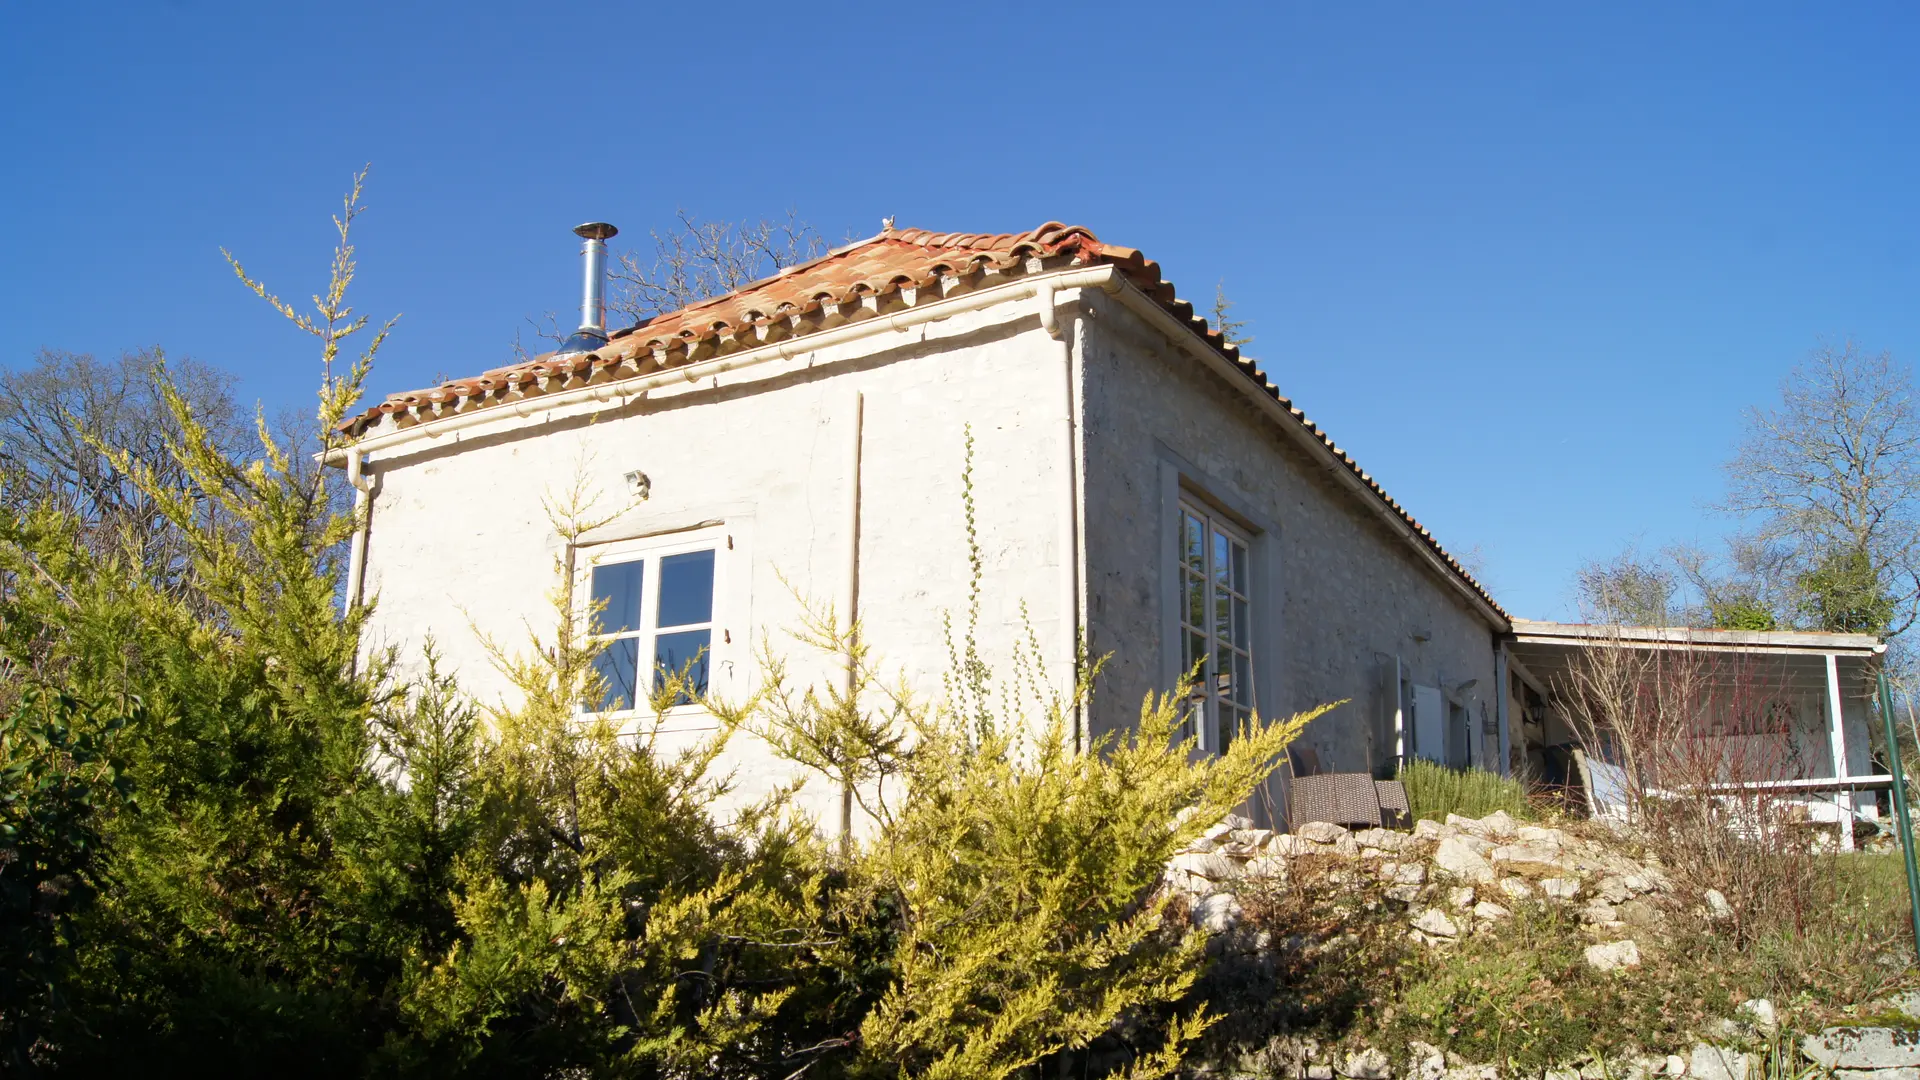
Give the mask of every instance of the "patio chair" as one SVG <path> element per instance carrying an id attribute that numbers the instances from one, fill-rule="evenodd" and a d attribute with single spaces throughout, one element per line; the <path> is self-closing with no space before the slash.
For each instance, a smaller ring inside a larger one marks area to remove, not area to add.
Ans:
<path id="1" fill-rule="evenodd" d="M 1289 827 L 1294 828 L 1309 822 L 1328 822 L 1349 827 L 1370 828 L 1382 825 L 1382 809 L 1380 795 L 1373 777 L 1367 773 L 1328 773 L 1295 777 L 1290 785 L 1289 804 Z"/>

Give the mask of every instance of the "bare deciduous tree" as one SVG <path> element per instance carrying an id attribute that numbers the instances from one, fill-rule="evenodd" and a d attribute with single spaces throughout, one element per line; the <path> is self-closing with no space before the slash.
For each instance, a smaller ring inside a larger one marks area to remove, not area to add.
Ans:
<path id="1" fill-rule="evenodd" d="M 702 221 L 685 210 L 676 211 L 676 225 L 666 231 L 652 230 L 653 252 L 626 251 L 617 254 L 617 267 L 609 271 L 615 285 L 608 309 L 634 322 L 726 293 L 823 254 L 826 245 L 818 232 L 790 210 L 783 219 L 733 222 Z"/>
<path id="2" fill-rule="evenodd" d="M 1817 854 L 1803 805 L 1777 783 L 1799 777 L 1802 771 L 1792 734 L 1795 697 L 1785 669 L 1768 656 L 1715 651 L 1683 632 L 1671 632 L 1654 643 L 1621 631 L 1588 647 L 1554 683 L 1561 710 L 1588 758 L 1592 793 L 1602 813 L 1622 813 L 1689 894 L 1718 890 L 1733 907 L 1732 935 L 1743 940 L 1771 921 L 1790 925 L 1820 907 L 1816 899 L 1832 874 L 1831 864 Z"/>
<path id="3" fill-rule="evenodd" d="M 1727 469 L 1731 485 L 1724 508 L 1755 519 L 1752 542 L 1774 552 L 1776 569 L 1786 568 L 1799 594 L 1795 621 L 1830 629 L 1870 629 L 1850 624 L 1884 616 L 1886 625 L 1873 628 L 1894 636 L 1913 624 L 1920 601 L 1920 412 L 1916 411 L 1911 370 L 1887 353 L 1867 354 L 1851 343 L 1819 348 L 1785 379 L 1779 408 L 1749 410 L 1745 437 Z"/>
<path id="4" fill-rule="evenodd" d="M 184 469 L 169 448 L 182 434 L 154 376 L 162 358 L 157 350 L 133 351 L 110 363 L 86 354 L 42 350 L 30 365 L 0 373 L 0 498 L 17 511 L 48 501 L 84 525 L 88 543 L 131 544 L 150 569 L 177 562 L 179 536 L 155 505 L 101 447 L 122 455 L 166 484 L 179 485 Z M 246 445 L 252 428 L 232 399 L 233 375 L 190 359 L 165 360 L 172 382 L 209 434 L 227 453 L 238 454 Z"/>
<path id="5" fill-rule="evenodd" d="M 1632 626 L 1668 626 L 1684 618 L 1676 603 L 1678 584 L 1674 572 L 1658 560 L 1646 557 L 1631 545 L 1609 559 L 1587 561 L 1575 571 L 1575 589 L 1582 618 L 1587 621 L 1607 625 Z"/>

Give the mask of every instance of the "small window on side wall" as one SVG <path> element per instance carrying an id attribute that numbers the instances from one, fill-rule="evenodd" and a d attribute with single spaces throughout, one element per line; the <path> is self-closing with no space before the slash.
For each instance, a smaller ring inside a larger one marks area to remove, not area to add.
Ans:
<path id="1" fill-rule="evenodd" d="M 1199 504 L 1182 501 L 1179 537 L 1180 638 L 1183 669 L 1196 677 L 1182 736 L 1197 736 L 1200 749 L 1216 753 L 1226 749 L 1237 731 L 1253 716 L 1251 574 L 1248 539 L 1243 532 Z"/>
<path id="2" fill-rule="evenodd" d="M 598 702 L 584 703 L 590 712 L 619 713 L 646 708 L 653 694 L 667 687 L 670 676 L 679 676 L 683 683 L 669 707 L 691 704 L 708 690 L 715 626 L 716 569 L 723 544 L 718 538 L 705 536 L 668 543 L 616 545 L 590 555 L 586 571 L 591 602 L 590 643 L 600 649 L 594 664 L 605 686 Z"/>

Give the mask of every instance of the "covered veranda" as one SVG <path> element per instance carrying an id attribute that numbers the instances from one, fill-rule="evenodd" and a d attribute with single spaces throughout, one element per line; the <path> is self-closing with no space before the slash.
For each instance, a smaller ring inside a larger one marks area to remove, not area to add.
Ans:
<path id="1" fill-rule="evenodd" d="M 1878 819 L 1878 791 L 1890 788 L 1892 777 L 1873 768 L 1869 730 L 1875 719 L 1872 688 L 1887 646 L 1873 635 L 1607 626 L 1518 620 L 1500 655 L 1507 670 L 1501 729 L 1509 737 L 1509 765 L 1536 775 L 1575 748 L 1604 755 L 1607 748 L 1583 746 L 1567 704 L 1583 670 L 1591 674 L 1598 650 L 1622 650 L 1639 664 L 1615 667 L 1613 671 L 1673 672 L 1676 660 L 1710 687 L 1709 698 L 1721 701 L 1746 699 L 1738 706 L 1705 709 L 1689 725 L 1688 739 L 1727 760 L 1761 763 L 1689 788 L 1772 791 L 1807 807 L 1809 820 L 1834 823 L 1842 848 L 1855 847 L 1857 823 Z M 1580 777 L 1596 811 L 1603 811 L 1607 785 L 1589 775 Z"/>

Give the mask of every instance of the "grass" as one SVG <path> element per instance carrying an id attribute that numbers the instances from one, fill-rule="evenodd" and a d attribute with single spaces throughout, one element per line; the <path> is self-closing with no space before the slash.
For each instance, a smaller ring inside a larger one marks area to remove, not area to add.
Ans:
<path id="1" fill-rule="evenodd" d="M 1476 819 L 1501 810 L 1519 819 L 1532 819 L 1535 815 L 1523 785 L 1517 780 L 1479 769 L 1456 770 L 1428 761 L 1414 761 L 1399 769 L 1398 779 L 1405 785 L 1414 819 L 1444 820 L 1449 813 Z"/>

